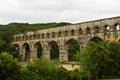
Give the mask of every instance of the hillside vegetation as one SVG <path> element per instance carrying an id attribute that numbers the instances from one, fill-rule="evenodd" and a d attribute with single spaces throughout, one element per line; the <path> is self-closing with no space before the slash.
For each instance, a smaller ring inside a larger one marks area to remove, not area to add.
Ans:
<path id="1" fill-rule="evenodd" d="M 12 23 L 5 25 L 0 25 L 0 37 L 4 40 L 8 42 L 9 42 L 9 36 L 14 35 L 12 34 L 17 34 L 26 32 L 31 31 L 35 31 L 40 29 L 44 29 L 51 28 L 60 27 L 71 24 L 72 23 L 60 22 L 62 23 L 57 23 L 53 22 L 55 23 L 43 23 L 35 24 L 21 23 Z"/>
<path id="2" fill-rule="evenodd" d="M 56 22 L 52 23 L 43 23 L 35 24 L 21 23 L 12 23 L 5 25 L 0 25 L 0 53 L 5 51 L 12 54 L 14 57 L 18 57 L 19 56 L 15 53 L 17 53 L 14 47 L 10 45 L 9 46 L 9 41 L 10 41 L 9 37 L 15 34 L 24 33 L 30 31 L 34 31 L 42 29 L 46 29 L 51 28 L 60 27 L 72 24 L 70 23 L 63 22 L 59 23 L 54 23 Z"/>

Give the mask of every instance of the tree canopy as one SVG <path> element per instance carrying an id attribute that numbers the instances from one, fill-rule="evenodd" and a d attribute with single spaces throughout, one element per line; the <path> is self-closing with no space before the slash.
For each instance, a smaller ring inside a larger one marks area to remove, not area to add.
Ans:
<path id="1" fill-rule="evenodd" d="M 84 48 L 77 54 L 77 58 L 79 61 L 80 65 L 82 69 L 89 72 L 91 78 L 93 79 L 94 77 L 94 79 L 97 78 L 95 79 L 100 78 L 98 79 L 103 78 L 120 78 L 120 43 L 118 42 L 106 42 L 102 41 L 104 42 L 96 43 L 92 42 L 88 43 L 88 45 Z"/>
<path id="2" fill-rule="evenodd" d="M 5 53 L 1 53 L 0 56 L 0 79 L 3 80 L 21 80 L 20 77 L 21 74 L 20 67 L 21 69 L 20 65 L 16 59 L 14 59 L 12 55 L 8 55 L 10 54 L 3 52 Z"/>

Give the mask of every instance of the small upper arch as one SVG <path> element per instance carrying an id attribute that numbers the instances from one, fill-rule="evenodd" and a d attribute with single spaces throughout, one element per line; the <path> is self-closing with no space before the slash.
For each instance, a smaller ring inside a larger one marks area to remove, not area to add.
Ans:
<path id="1" fill-rule="evenodd" d="M 41 36 L 43 39 L 45 37 L 44 33 L 42 33 Z"/>
<path id="2" fill-rule="evenodd" d="M 55 32 L 52 32 L 52 37 L 55 37 Z"/>
<path id="3" fill-rule="evenodd" d="M 114 26 L 114 30 L 118 30 L 116 31 L 120 30 L 120 24 L 118 23 L 117 22 Z"/>
<path id="4" fill-rule="evenodd" d="M 80 28 L 79 27 L 78 33 L 81 34 L 83 33 L 82 29 Z"/>
<path id="5" fill-rule="evenodd" d="M 62 32 L 60 30 L 58 33 L 58 37 L 61 37 L 62 36 Z"/>
<path id="6" fill-rule="evenodd" d="M 49 38 L 50 37 L 50 33 L 46 33 L 46 37 Z"/>
<path id="7" fill-rule="evenodd" d="M 87 34 L 91 33 L 91 32 L 89 27 L 86 28 L 86 32 Z"/>
<path id="8" fill-rule="evenodd" d="M 75 35 L 75 30 L 73 28 L 71 31 L 71 35 Z"/>
<path id="9" fill-rule="evenodd" d="M 110 30 L 110 26 L 108 25 L 103 26 L 105 27 L 105 29 L 104 27 L 105 31 L 109 31 Z"/>
<path id="10" fill-rule="evenodd" d="M 95 26 L 94 29 L 95 33 L 98 33 L 100 28 L 97 26 Z"/>
<path id="11" fill-rule="evenodd" d="M 68 36 L 68 32 L 69 31 L 65 30 L 64 35 L 67 36 Z"/>

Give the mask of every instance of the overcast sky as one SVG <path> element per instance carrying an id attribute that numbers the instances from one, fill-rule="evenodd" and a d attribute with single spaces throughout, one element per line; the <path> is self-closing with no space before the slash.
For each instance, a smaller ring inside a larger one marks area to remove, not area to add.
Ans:
<path id="1" fill-rule="evenodd" d="M 13 22 L 35 23 L 39 23 L 56 22 L 66 22 L 77 23 L 84 22 L 86 21 L 99 19 L 104 18 L 120 16 L 120 0 L 0 0 L 0 24 L 7 24 Z"/>

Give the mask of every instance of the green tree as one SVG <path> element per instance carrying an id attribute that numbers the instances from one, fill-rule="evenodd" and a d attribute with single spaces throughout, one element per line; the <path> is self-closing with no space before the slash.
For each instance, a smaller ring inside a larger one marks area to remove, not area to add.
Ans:
<path id="1" fill-rule="evenodd" d="M 120 43 L 118 42 L 102 42 L 98 43 L 90 42 L 86 47 L 77 54 L 77 59 L 79 60 L 81 68 L 83 68 L 83 70 L 88 71 L 90 74 L 91 79 L 100 78 L 119 78 L 120 74 L 120 67 L 117 66 L 120 66 L 119 62 L 120 63 L 119 57 L 120 59 Z"/>
<path id="2" fill-rule="evenodd" d="M 9 53 L 4 53 L 6 52 L 0 54 L 0 80 L 21 80 L 20 74 L 21 76 L 20 66 L 17 60 L 12 57 L 14 56 L 7 54 Z"/>
<path id="3" fill-rule="evenodd" d="M 77 69 L 69 71 L 69 76 L 70 74 L 69 80 L 88 80 L 89 78 L 89 72 L 81 69 Z"/>
<path id="4" fill-rule="evenodd" d="M 6 51 L 6 47 L 9 45 L 5 42 L 7 41 L 4 41 L 1 37 L 0 40 L 0 53 Z"/>
<path id="5" fill-rule="evenodd" d="M 68 73 L 66 69 L 60 67 L 56 61 L 51 61 L 44 59 L 38 59 L 34 61 L 28 63 L 27 66 L 22 68 L 22 79 L 25 80 L 67 80 L 68 76 Z"/>

